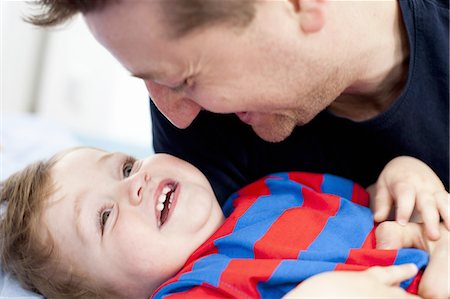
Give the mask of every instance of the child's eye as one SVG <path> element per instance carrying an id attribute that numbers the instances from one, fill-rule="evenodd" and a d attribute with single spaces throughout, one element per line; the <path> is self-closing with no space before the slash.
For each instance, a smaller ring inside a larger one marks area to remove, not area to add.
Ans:
<path id="1" fill-rule="evenodd" d="M 135 159 L 131 157 L 127 157 L 127 158 L 122 167 L 122 173 L 124 178 L 126 178 L 130 176 L 133 169 L 133 166 L 135 162 Z"/>
<path id="2" fill-rule="evenodd" d="M 104 212 L 103 211 L 101 218 L 103 228 L 104 227 L 110 215 L 111 211 L 109 210 Z"/>
<path id="3" fill-rule="evenodd" d="M 103 236 L 104 228 L 112 211 L 112 209 L 111 208 L 103 207 L 99 210 L 98 215 L 98 220 L 100 228 L 101 233 Z"/>

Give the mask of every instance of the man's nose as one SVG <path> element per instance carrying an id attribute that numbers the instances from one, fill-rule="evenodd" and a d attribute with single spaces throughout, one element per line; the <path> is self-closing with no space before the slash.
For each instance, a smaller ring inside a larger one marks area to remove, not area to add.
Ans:
<path id="1" fill-rule="evenodd" d="M 172 124 L 181 129 L 187 128 L 197 116 L 201 110 L 202 107 L 189 98 L 184 96 L 182 92 L 176 92 L 165 86 L 153 82 L 147 79 L 145 82 L 153 102 L 159 110 Z"/>
<path id="2" fill-rule="evenodd" d="M 146 173 L 138 173 L 129 178 L 127 184 L 128 192 L 127 196 L 131 205 L 139 205 L 142 201 L 143 197 L 146 193 L 148 188 L 148 183 L 150 180 L 150 176 Z"/>

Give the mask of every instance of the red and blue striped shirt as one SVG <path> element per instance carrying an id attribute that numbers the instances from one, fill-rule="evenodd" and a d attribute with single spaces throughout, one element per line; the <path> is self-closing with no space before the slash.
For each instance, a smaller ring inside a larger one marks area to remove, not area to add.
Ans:
<path id="1" fill-rule="evenodd" d="M 375 265 L 383 266 L 415 263 L 420 270 L 425 267 L 428 261 L 428 253 L 417 249 L 383 250 L 375 249 L 374 224 L 372 214 L 368 207 L 369 197 L 364 189 L 348 180 L 328 174 L 323 175 L 298 172 L 289 172 L 270 175 L 246 187 L 232 195 L 224 206 L 224 211 L 227 218 L 223 225 L 204 243 L 193 253 L 178 274 L 158 288 L 152 298 L 277 298 L 281 297 L 307 278 L 322 272 L 341 270 L 363 270 Z M 401 286 L 411 292 L 417 292 L 418 277 L 403 282 Z"/>

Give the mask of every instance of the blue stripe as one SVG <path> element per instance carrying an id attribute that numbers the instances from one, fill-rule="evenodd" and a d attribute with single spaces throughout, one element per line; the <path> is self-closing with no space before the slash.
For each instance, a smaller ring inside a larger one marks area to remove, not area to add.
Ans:
<path id="1" fill-rule="evenodd" d="M 188 272 L 181 275 L 179 280 L 196 280 L 203 281 L 217 287 L 219 284 L 220 277 L 230 262 L 230 258 L 216 254 L 212 254 L 214 255 L 209 255 L 199 260 L 195 263 L 193 267 L 192 272 Z"/>
<path id="2" fill-rule="evenodd" d="M 373 227 L 373 219 L 370 209 L 354 204 L 346 200 L 335 198 L 340 201 L 339 209 L 335 216 L 329 218 L 322 231 L 308 248 L 308 250 L 315 251 L 329 252 L 331 254 L 335 251 L 349 251 L 349 248 L 360 248 L 366 239 Z M 338 262 L 345 262 L 346 257 L 342 256 L 343 260 Z"/>
<path id="3" fill-rule="evenodd" d="M 234 210 L 234 208 L 233 203 L 235 199 L 239 197 L 239 196 L 238 192 L 236 192 L 231 195 L 227 199 L 222 207 L 223 212 L 225 217 L 228 218 L 230 215 Z"/>
<path id="4" fill-rule="evenodd" d="M 275 270 L 272 275 L 267 281 L 258 283 L 257 288 L 261 298 L 280 298 L 295 287 L 302 281 L 316 274 L 324 272 L 333 271 L 336 265 L 335 263 L 331 263 L 318 261 L 283 260 Z"/>
<path id="5" fill-rule="evenodd" d="M 199 286 L 203 283 L 207 283 L 218 288 L 220 278 L 223 272 L 227 267 L 231 260 L 227 257 L 215 254 L 212 255 L 209 255 L 196 261 L 191 271 L 181 275 L 177 281 L 165 286 L 154 295 L 154 298 L 163 298 L 163 297 L 171 294 L 184 292 L 197 286 Z"/>
<path id="6" fill-rule="evenodd" d="M 353 191 L 354 183 L 347 179 L 333 175 L 329 174 L 323 174 L 323 180 L 321 188 L 323 193 L 334 194 L 349 200 L 351 200 Z"/>
<path id="7" fill-rule="evenodd" d="M 398 250 L 397 256 L 393 264 L 396 265 L 400 265 L 404 264 L 413 263 L 419 268 L 417 269 L 423 269 L 428 264 L 429 254 L 422 250 L 411 248 L 406 248 Z M 414 278 L 409 279 L 404 281 L 399 285 L 405 289 L 410 285 Z"/>
<path id="8" fill-rule="evenodd" d="M 240 217 L 235 226 L 233 233 L 213 241 L 219 252 L 232 258 L 254 258 L 254 252 L 253 250 L 255 242 L 259 240 L 286 209 L 299 206 L 303 204 L 303 197 L 300 191 L 301 185 L 292 181 L 288 181 L 287 175 L 273 176 L 264 180 L 272 195 L 266 196 L 260 196 L 250 208 Z"/>
<path id="9" fill-rule="evenodd" d="M 299 253 L 298 259 L 306 261 L 315 262 L 329 262 L 334 264 L 341 263 L 345 262 L 347 260 L 349 252 L 348 247 L 343 250 L 337 250 L 333 249 L 323 250 L 306 250 Z"/>

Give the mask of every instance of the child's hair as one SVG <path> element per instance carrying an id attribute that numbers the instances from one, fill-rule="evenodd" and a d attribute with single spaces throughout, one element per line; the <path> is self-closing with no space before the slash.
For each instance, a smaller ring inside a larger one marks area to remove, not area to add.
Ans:
<path id="1" fill-rule="evenodd" d="M 4 269 L 9 272 L 19 280 L 23 287 L 35 292 L 39 292 L 47 298 L 96 298 L 105 297 L 110 298 L 114 296 L 107 290 L 101 290 L 88 285 L 89 280 L 85 279 L 71 267 L 62 263 L 59 253 L 51 236 L 47 231 L 42 231 L 42 218 L 47 199 L 56 192 L 51 173 L 53 167 L 67 151 L 53 157 L 46 161 L 39 161 L 14 174 L 1 183 L 0 189 L 1 196 L 0 201 L 3 211 L 0 223 L 1 263 Z"/>

